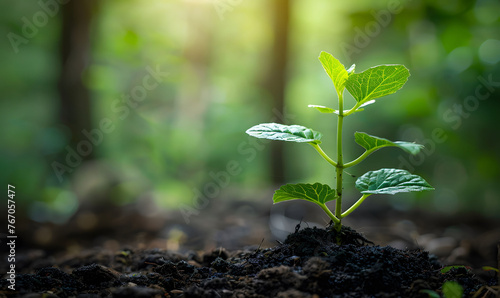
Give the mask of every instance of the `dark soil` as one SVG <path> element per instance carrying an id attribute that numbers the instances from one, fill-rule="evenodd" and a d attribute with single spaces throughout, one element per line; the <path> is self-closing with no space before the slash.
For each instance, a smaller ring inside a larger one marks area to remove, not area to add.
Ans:
<path id="1" fill-rule="evenodd" d="M 336 245 L 337 234 L 333 231 L 314 228 L 306 228 L 289 235 L 285 242 L 271 248 L 261 249 L 257 247 L 241 251 L 228 252 L 220 249 L 206 253 L 193 253 L 180 254 L 158 249 L 148 250 L 124 249 L 117 251 L 91 251 L 72 257 L 66 257 L 55 260 L 35 254 L 18 255 L 17 263 L 20 271 L 16 278 L 16 291 L 12 293 L 5 278 L 0 281 L 1 297 L 237 297 L 429 297 L 420 290 L 429 289 L 440 293 L 441 286 L 447 281 L 456 281 L 462 286 L 467 297 L 481 289 L 483 295 L 487 292 L 483 286 L 496 286 L 498 280 L 493 271 L 485 272 L 478 276 L 465 267 L 452 269 L 445 274 L 441 273 L 442 266 L 436 258 L 421 250 L 401 250 L 389 246 L 381 247 L 372 244 L 361 235 L 349 228 L 342 228 L 341 238 L 343 245 Z M 495 297 L 490 293 L 480 297 Z"/>

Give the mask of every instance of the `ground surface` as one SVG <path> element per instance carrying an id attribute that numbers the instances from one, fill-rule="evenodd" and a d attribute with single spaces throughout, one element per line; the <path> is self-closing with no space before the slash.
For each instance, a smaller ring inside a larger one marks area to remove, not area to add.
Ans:
<path id="1" fill-rule="evenodd" d="M 420 289 L 433 289 L 439 293 L 444 281 L 455 280 L 462 284 L 468 296 L 483 285 L 491 284 L 490 289 L 482 288 L 480 297 L 490 297 L 496 280 L 493 271 L 485 272 L 481 266 L 498 267 L 497 246 L 500 236 L 500 220 L 469 213 L 446 216 L 418 210 L 397 210 L 379 200 L 369 201 L 345 220 L 345 224 L 354 228 L 376 244 L 363 243 L 363 239 L 353 234 L 351 243 L 337 247 L 334 235 L 324 233 L 328 220 L 314 204 L 297 202 L 273 205 L 271 201 L 252 199 L 246 200 L 212 200 L 207 206 L 188 217 L 178 211 L 160 213 L 157 208 L 146 201 L 120 207 L 109 204 L 84 206 L 68 221 L 60 225 L 39 223 L 16 217 L 16 286 L 17 292 L 8 291 L 5 278 L 0 282 L 0 297 L 66 297 L 70 296 L 87 297 L 111 296 L 116 297 L 330 297 L 428 297 Z M 440 268 L 448 265 L 465 265 L 471 269 L 459 268 L 442 275 Z M 5 256 L 0 258 L 0 268 L 9 268 Z M 301 221 L 300 233 L 294 234 L 295 227 Z"/>
<path id="2" fill-rule="evenodd" d="M 44 297 L 237 297 L 428 297 L 420 290 L 429 289 L 438 292 L 445 281 L 451 280 L 460 282 L 467 297 L 484 286 L 496 286 L 497 279 L 492 272 L 485 272 L 479 276 L 465 268 L 453 269 L 444 274 L 439 270 L 444 266 L 423 250 L 402 250 L 387 246 L 383 247 L 370 244 L 364 237 L 349 228 L 343 229 L 341 238 L 344 245 L 336 245 L 337 236 L 334 232 L 316 228 L 297 228 L 297 232 L 292 234 L 283 242 L 271 248 L 256 248 L 230 252 L 220 248 L 209 252 L 179 254 L 160 249 L 138 250 L 124 248 L 116 251 L 97 250 L 81 252 L 71 257 L 66 256 L 56 260 L 35 254 L 19 256 L 18 263 L 26 273 L 17 275 L 16 286 L 18 291 L 14 292 L 7 290 L 8 282 L 5 278 L 1 282 L 1 294 L 10 297 L 42 297 L 41 293 Z"/>

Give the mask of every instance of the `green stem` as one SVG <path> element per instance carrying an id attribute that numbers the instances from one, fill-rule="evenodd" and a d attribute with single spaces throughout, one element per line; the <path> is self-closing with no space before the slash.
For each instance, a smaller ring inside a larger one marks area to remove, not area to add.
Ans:
<path id="1" fill-rule="evenodd" d="M 352 161 L 345 164 L 344 167 L 345 168 L 347 168 L 355 165 L 361 162 L 362 161 L 372 153 L 378 149 L 380 149 L 378 148 L 376 149 L 371 149 L 366 151 L 360 156 L 356 159 Z"/>
<path id="2" fill-rule="evenodd" d="M 340 218 L 341 218 L 345 217 L 358 208 L 361 204 L 367 197 L 371 195 L 372 194 L 363 194 L 361 198 L 354 204 L 351 207 L 341 214 Z"/>
<path id="3" fill-rule="evenodd" d="M 322 149 L 318 144 L 312 143 L 308 143 L 312 145 L 325 160 L 334 166 L 337 166 L 337 163 L 328 156 Z"/>
<path id="4" fill-rule="evenodd" d="M 388 147 L 391 145 L 383 145 L 385 146 L 381 146 L 367 150 L 360 156 L 356 159 L 352 161 L 345 164 L 344 163 L 344 168 L 347 168 L 356 165 L 362 161 L 372 153 L 384 147 Z"/>
<path id="5" fill-rule="evenodd" d="M 337 163 L 336 168 L 337 190 L 336 188 L 337 193 L 336 206 L 335 210 L 335 214 L 337 218 L 341 219 L 342 209 L 342 199 L 343 177 L 343 157 L 342 136 L 343 120 L 344 116 L 343 111 L 343 94 L 339 92 L 339 110 L 337 128 Z M 341 222 L 339 219 L 339 222 L 335 224 L 335 229 L 340 232 L 341 226 Z"/>
<path id="6" fill-rule="evenodd" d="M 344 116 L 348 116 L 354 113 L 361 105 L 361 103 L 359 102 L 357 102 L 354 107 L 349 110 L 349 111 L 344 114 Z"/>
<path id="7" fill-rule="evenodd" d="M 336 224 L 340 223 L 340 219 L 333 214 L 328 207 L 324 204 L 317 204 L 325 211 L 335 224 Z"/>

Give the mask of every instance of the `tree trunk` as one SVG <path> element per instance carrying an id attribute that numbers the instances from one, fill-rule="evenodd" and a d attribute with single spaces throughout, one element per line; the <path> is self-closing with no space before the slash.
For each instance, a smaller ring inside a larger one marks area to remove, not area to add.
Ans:
<path id="1" fill-rule="evenodd" d="M 78 143 L 85 138 L 82 132 L 83 129 L 92 130 L 91 114 L 92 112 L 89 91 L 84 85 L 82 81 L 82 76 L 90 61 L 91 51 L 90 43 L 91 29 L 91 22 L 95 9 L 96 1 L 92 0 L 86 0 L 84 1 L 71 1 L 61 6 L 62 16 L 62 29 L 60 43 L 61 72 L 58 84 L 60 99 L 60 108 L 59 112 L 61 124 L 65 125 L 71 133 L 70 147 L 75 150 Z M 95 150 L 91 150 L 92 152 L 88 154 L 81 154 L 82 159 L 91 159 Z"/>
<path id="2" fill-rule="evenodd" d="M 290 4 L 289 0 L 274 0 L 273 20 L 274 24 L 274 40 L 270 64 L 270 78 L 268 87 L 273 100 L 273 107 L 284 115 L 285 88 L 286 86 L 286 74 L 288 55 L 288 36 L 289 26 Z M 285 172 L 283 142 L 271 142 L 271 179 L 274 184 L 283 184 L 285 180 Z"/>

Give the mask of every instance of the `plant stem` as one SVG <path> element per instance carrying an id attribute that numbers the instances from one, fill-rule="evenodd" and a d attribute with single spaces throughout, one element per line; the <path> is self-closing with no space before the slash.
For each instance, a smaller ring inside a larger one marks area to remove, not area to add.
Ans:
<path id="1" fill-rule="evenodd" d="M 335 229 L 339 232 L 341 229 L 342 199 L 343 177 L 343 157 L 342 136 L 343 120 L 344 116 L 343 111 L 343 94 L 338 92 L 339 98 L 339 110 L 337 126 L 337 162 L 336 169 L 337 189 L 336 187 L 337 195 L 335 213 L 336 217 L 339 218 L 339 222 L 335 224 Z"/>
<path id="2" fill-rule="evenodd" d="M 377 150 L 381 148 L 382 147 L 377 147 L 379 148 L 375 148 L 368 150 L 367 150 L 360 156 L 356 159 L 352 161 L 345 164 L 344 163 L 344 168 L 347 168 L 355 165 L 361 162 L 362 161 L 372 153 Z"/>
<path id="3" fill-rule="evenodd" d="M 346 217 L 348 215 L 360 206 L 363 201 L 369 196 L 372 194 L 363 194 L 361 198 L 354 204 L 348 209 L 344 212 L 342 213 L 340 218 Z"/>
<path id="4" fill-rule="evenodd" d="M 327 214 L 332 220 L 335 224 L 340 223 L 340 219 L 333 214 L 328 207 L 324 204 L 318 204 Z"/>
<path id="5" fill-rule="evenodd" d="M 344 116 L 348 116 L 354 113 L 361 105 L 360 101 L 359 103 L 358 101 L 353 108 L 352 108 L 344 114 Z"/>
<path id="6" fill-rule="evenodd" d="M 328 156 L 322 149 L 318 144 L 310 143 L 308 143 L 312 145 L 325 160 L 334 166 L 337 166 L 337 163 Z"/>
<path id="7" fill-rule="evenodd" d="M 372 153 L 384 147 L 388 147 L 391 145 L 383 145 L 365 151 L 363 154 L 354 160 L 345 164 L 344 163 L 344 168 L 347 168 L 355 165 L 361 162 L 362 161 Z"/>

